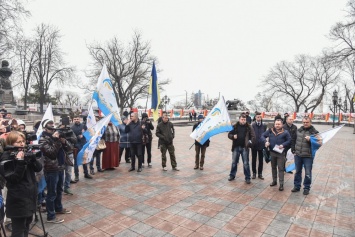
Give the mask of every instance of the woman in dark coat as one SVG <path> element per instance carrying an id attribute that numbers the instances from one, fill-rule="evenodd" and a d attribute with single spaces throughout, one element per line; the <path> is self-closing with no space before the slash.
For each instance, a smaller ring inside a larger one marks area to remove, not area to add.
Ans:
<path id="1" fill-rule="evenodd" d="M 42 170 L 42 164 L 34 157 L 25 157 L 23 149 L 25 145 L 25 137 L 22 133 L 15 131 L 9 133 L 6 139 L 6 144 L 12 146 L 17 147 L 18 149 L 7 151 L 5 151 L 1 157 L 1 161 L 7 161 L 1 170 L 1 174 L 5 177 L 7 189 L 6 212 L 7 217 L 11 218 L 12 224 L 12 236 L 28 236 L 29 226 L 32 221 L 33 215 L 36 211 L 37 187 L 35 176 L 35 172 L 38 172 Z"/>
<path id="2" fill-rule="evenodd" d="M 102 169 L 109 170 L 113 170 L 114 168 L 119 166 L 119 137 L 120 137 L 118 129 L 115 125 L 110 122 L 109 122 L 104 134 L 102 138 L 105 140 L 106 145 L 106 149 L 104 149 L 102 157 Z"/>

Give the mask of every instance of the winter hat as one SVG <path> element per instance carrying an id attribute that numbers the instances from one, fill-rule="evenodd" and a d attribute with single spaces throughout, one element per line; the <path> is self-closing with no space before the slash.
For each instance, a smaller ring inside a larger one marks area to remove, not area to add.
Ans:
<path id="1" fill-rule="evenodd" d="M 201 113 L 199 116 L 198 114 L 198 121 L 200 119 L 204 119 L 204 117 Z"/>
<path id="2" fill-rule="evenodd" d="M 42 123 L 42 128 L 46 128 L 47 124 L 51 124 L 50 123 L 54 124 L 54 122 L 53 121 L 49 119 L 45 119 Z"/>
<path id="3" fill-rule="evenodd" d="M 142 120 L 144 118 L 148 118 L 148 117 L 147 113 L 142 113 Z"/>
<path id="4" fill-rule="evenodd" d="M 22 120 L 17 119 L 19 120 L 17 120 L 18 126 L 23 125 L 24 125 L 24 128 L 26 128 L 26 125 L 24 121 Z"/>

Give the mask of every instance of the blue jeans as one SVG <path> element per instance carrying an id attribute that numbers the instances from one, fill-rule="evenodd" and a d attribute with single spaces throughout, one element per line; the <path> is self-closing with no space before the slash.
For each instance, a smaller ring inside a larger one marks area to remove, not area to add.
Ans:
<path id="1" fill-rule="evenodd" d="M 64 186 L 64 190 L 68 189 L 70 188 L 70 184 L 72 172 L 73 167 L 71 166 L 65 165 L 65 175 Z M 68 156 L 73 163 L 74 155 L 72 154 L 68 154 Z"/>
<path id="2" fill-rule="evenodd" d="M 96 164 L 97 170 L 99 170 L 101 166 L 101 161 L 100 163 L 101 155 L 102 151 L 100 150 L 95 150 L 93 154 L 93 157 L 91 161 L 90 162 L 90 170 L 94 170 L 94 165 L 93 167 L 94 159 L 96 159 Z"/>
<path id="3" fill-rule="evenodd" d="M 312 179 L 312 174 L 313 158 L 309 157 L 303 157 L 295 156 L 294 161 L 295 159 L 296 174 L 295 172 L 294 181 L 294 186 L 299 189 L 301 188 L 302 178 L 302 171 L 304 165 L 305 171 L 305 176 L 303 184 L 304 185 L 304 189 L 310 190 Z"/>
<path id="4" fill-rule="evenodd" d="M 239 161 L 239 157 L 242 156 L 243 166 L 244 170 L 245 180 L 250 180 L 250 175 L 249 156 L 249 148 L 246 148 L 238 146 L 239 147 L 235 147 L 232 154 L 232 164 L 231 168 L 230 175 L 232 178 L 235 178 L 237 172 L 237 168 Z"/>
<path id="5" fill-rule="evenodd" d="M 55 211 L 61 211 L 62 209 L 61 198 L 62 200 L 63 182 L 63 171 L 59 171 L 55 172 L 51 172 L 45 173 L 45 177 L 47 185 L 46 210 L 47 208 L 47 220 L 52 220 L 56 218 L 56 214 Z"/>

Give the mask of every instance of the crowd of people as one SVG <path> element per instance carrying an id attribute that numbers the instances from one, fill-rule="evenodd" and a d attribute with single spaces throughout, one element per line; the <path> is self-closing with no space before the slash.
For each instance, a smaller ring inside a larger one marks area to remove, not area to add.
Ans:
<path id="1" fill-rule="evenodd" d="M 46 204 L 42 211 L 47 213 L 46 222 L 51 223 L 62 223 L 65 219 L 57 217 L 57 214 L 71 214 L 70 210 L 63 207 L 62 200 L 62 194 L 74 195 L 70 188 L 72 184 L 79 182 L 79 169 L 76 157 L 78 153 L 87 142 L 84 134 L 87 129 L 83 114 L 76 113 L 70 118 L 72 122 L 71 126 L 61 123 L 55 128 L 54 121 L 47 119 L 34 125 L 35 130 L 41 126 L 43 131 L 39 139 L 40 158 L 26 155 L 26 144 L 31 143 L 26 137 L 26 126 L 22 120 L 12 119 L 4 107 L 0 112 L 0 145 L 1 161 L 12 162 L 9 166 L 0 167 L 0 182 L 2 188 L 7 187 L 6 210 L 7 217 L 11 218 L 13 229 L 12 236 L 27 236 L 32 218 L 37 208 L 37 204 Z M 279 182 L 279 190 L 284 191 L 284 181 L 286 153 L 290 150 L 294 155 L 296 170 L 292 192 L 300 191 L 302 183 L 302 169 L 305 169 L 304 187 L 303 195 L 309 194 L 312 180 L 312 165 L 313 161 L 310 146 L 310 136 L 319 133 L 312 125 L 311 117 L 304 117 L 302 121 L 303 125 L 298 129 L 293 123 L 293 118 L 285 114 L 284 118 L 277 116 L 271 126 L 264 123 L 260 113 L 256 112 L 254 119 L 249 116 L 249 111 L 240 115 L 227 136 L 232 142 L 232 162 L 228 180 L 235 180 L 240 156 L 243 163 L 243 170 L 246 184 L 250 184 L 252 179 L 258 178 L 264 181 L 263 172 L 263 150 L 268 149 L 271 156 L 272 181 L 270 186 L 276 186 Z M 154 131 L 158 141 L 158 147 L 161 153 L 161 165 L 163 171 L 167 171 L 167 151 L 169 154 L 172 170 L 179 171 L 175 154 L 174 140 L 175 136 L 174 124 L 170 121 L 167 113 L 163 112 L 162 116 L 158 121 L 156 129 L 146 113 L 142 113 L 141 117 L 135 112 L 129 113 L 125 111 L 122 117 L 122 124 L 116 126 L 110 122 L 107 126 L 102 138 L 102 144 L 97 147 L 89 164 L 83 164 L 84 179 L 92 179 L 95 174 L 94 161 L 98 172 L 111 171 L 119 166 L 124 152 L 125 162 L 130 164 L 129 172 L 135 171 L 142 172 L 146 163 L 148 168 L 152 167 L 152 142 Z M 195 140 L 195 162 L 194 169 L 204 170 L 206 151 L 210 144 L 210 139 L 202 144 Z M 35 174 L 43 174 L 47 185 L 45 191 L 37 189 L 38 179 Z M 205 118 L 200 113 L 197 117 L 197 123 L 192 127 L 193 132 Z M 251 171 L 249 164 L 249 153 L 251 149 L 252 165 Z M 4 149 L 11 145 L 12 149 Z M 28 195 L 21 195 L 24 191 Z"/>

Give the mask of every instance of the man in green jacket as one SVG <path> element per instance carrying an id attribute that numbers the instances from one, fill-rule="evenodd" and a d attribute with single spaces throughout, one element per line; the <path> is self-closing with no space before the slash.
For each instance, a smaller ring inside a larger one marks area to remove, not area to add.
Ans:
<path id="1" fill-rule="evenodd" d="M 175 155 L 175 149 L 173 144 L 173 140 L 175 135 L 174 125 L 170 122 L 168 117 L 166 113 L 164 113 L 162 118 L 162 122 L 158 124 L 156 132 L 156 136 L 159 138 L 160 148 L 162 155 L 162 166 L 164 171 L 167 171 L 166 164 L 166 153 L 168 150 L 170 157 L 170 159 L 173 170 L 178 171 Z"/>

